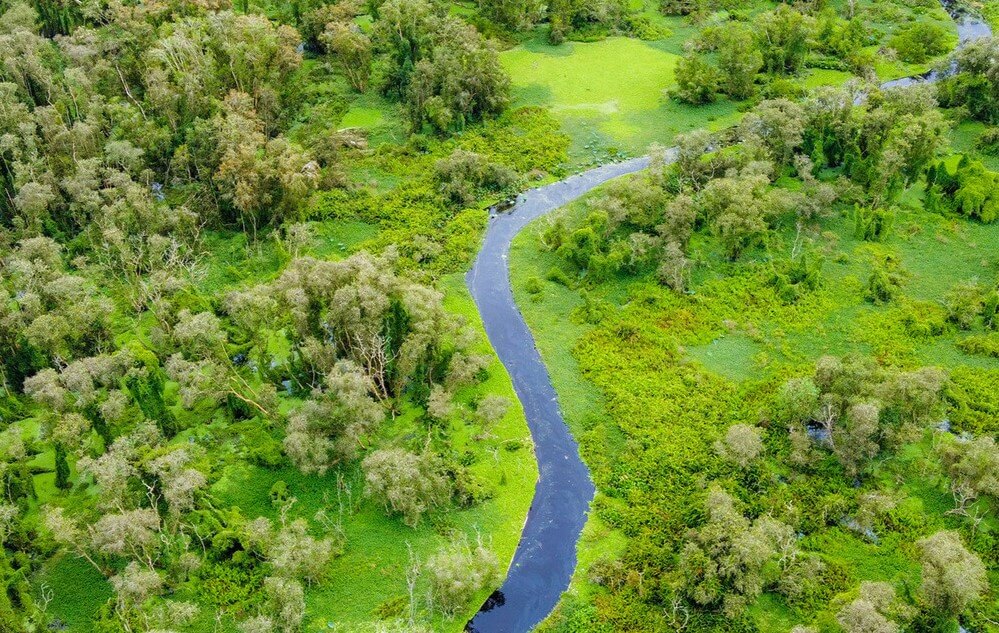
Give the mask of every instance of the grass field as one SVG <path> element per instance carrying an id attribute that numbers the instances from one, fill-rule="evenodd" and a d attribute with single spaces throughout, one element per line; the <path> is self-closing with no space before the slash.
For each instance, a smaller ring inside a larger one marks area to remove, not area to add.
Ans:
<path id="1" fill-rule="evenodd" d="M 574 142 L 570 150 L 570 159 L 577 165 L 592 164 L 608 158 L 608 154 L 641 155 L 652 142 L 668 143 L 676 134 L 702 127 L 721 128 L 736 120 L 736 105 L 725 99 L 707 106 L 696 107 L 679 104 L 664 95 L 664 91 L 673 85 L 673 72 L 679 56 L 670 50 L 671 43 L 646 42 L 630 38 L 614 37 L 591 43 L 569 42 L 555 47 L 537 38 L 501 54 L 502 63 L 512 77 L 514 105 L 541 105 L 552 110 Z"/>

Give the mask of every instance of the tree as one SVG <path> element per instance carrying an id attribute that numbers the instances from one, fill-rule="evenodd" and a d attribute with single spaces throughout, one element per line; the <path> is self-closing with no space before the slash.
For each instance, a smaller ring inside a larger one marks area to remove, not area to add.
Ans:
<path id="1" fill-rule="evenodd" d="M 345 75 L 353 88 L 361 93 L 366 89 L 371 72 L 372 56 L 372 43 L 369 37 L 363 33 L 353 21 L 347 22 L 337 21 L 327 24 L 323 32 L 320 36 L 320 40 L 330 54 L 334 56 L 334 61 L 337 66 Z"/>
<path id="2" fill-rule="evenodd" d="M 787 99 L 764 100 L 745 116 L 739 127 L 741 138 L 747 142 L 758 144 L 768 152 L 770 159 L 779 166 L 791 165 L 795 150 L 801 146 L 807 125 L 806 113 L 801 106 Z"/>
<path id="3" fill-rule="evenodd" d="M 899 59 L 908 63 L 922 63 L 931 57 L 942 54 L 948 50 L 948 33 L 943 27 L 936 23 L 919 20 L 903 27 L 893 35 L 889 42 L 891 46 L 897 52 Z"/>
<path id="4" fill-rule="evenodd" d="M 494 553 L 487 549 L 480 538 L 474 546 L 469 544 L 467 538 L 463 536 L 458 542 L 430 557 L 423 566 L 423 573 L 427 576 L 433 605 L 441 610 L 447 617 L 451 617 L 460 609 L 465 607 L 477 591 L 493 586 L 500 579 L 498 561 Z"/>
<path id="5" fill-rule="evenodd" d="M 788 564 L 793 560 L 796 547 L 793 530 L 788 526 L 766 515 L 753 522 L 735 509 L 735 498 L 714 485 L 708 492 L 705 504 L 707 521 L 693 533 L 681 552 L 679 561 L 684 593 L 696 603 L 705 606 L 723 602 L 726 616 L 735 617 L 768 586 L 774 582 Z"/>
<path id="6" fill-rule="evenodd" d="M 110 578 L 109 581 L 114 591 L 116 599 L 116 612 L 119 618 L 127 622 L 131 614 L 137 610 L 151 597 L 158 594 L 163 589 L 163 578 L 154 570 L 141 567 L 136 561 L 131 561 L 122 572 Z"/>
<path id="7" fill-rule="evenodd" d="M 720 30 L 718 36 L 718 66 L 720 71 L 722 91 L 733 99 L 740 100 L 753 96 L 755 79 L 763 64 L 763 58 L 754 40 L 751 29 L 747 26 L 737 23 L 730 23 Z"/>
<path id="8" fill-rule="evenodd" d="M 284 444 L 285 452 L 296 466 L 305 473 L 325 474 L 328 469 L 343 459 L 354 457 L 363 436 L 373 431 L 385 416 L 383 409 L 370 397 L 368 380 L 356 365 L 349 361 L 340 361 L 324 380 L 325 388 L 313 390 L 312 398 L 306 401 L 289 416 Z"/>
<path id="9" fill-rule="evenodd" d="M 517 174 L 509 168 L 491 161 L 481 154 L 460 149 L 456 149 L 446 158 L 438 160 L 434 166 L 434 176 L 439 185 L 440 190 L 452 203 L 469 206 L 484 193 L 497 194 L 509 188 L 516 182 Z"/>
<path id="10" fill-rule="evenodd" d="M 333 543 L 330 539 L 316 539 L 308 533 L 308 524 L 302 519 L 295 520 L 275 530 L 268 519 L 261 517 L 249 524 L 247 539 L 256 548 L 263 552 L 270 564 L 275 575 L 281 578 L 297 580 L 302 579 L 311 584 L 319 581 L 325 577 L 334 554 Z"/>
<path id="11" fill-rule="evenodd" d="M 282 633 L 297 633 L 300 629 L 305 616 L 305 608 L 304 589 L 299 581 L 280 577 L 266 577 L 264 581 L 264 589 L 267 596 L 267 609 Z"/>
<path id="12" fill-rule="evenodd" d="M 718 236 L 730 259 L 734 260 L 766 231 L 764 196 L 769 181 L 767 177 L 759 174 L 747 174 L 734 177 L 719 178 L 710 181 L 704 188 L 700 196 L 700 207 L 703 214 L 708 219 L 713 233 Z"/>
<path id="13" fill-rule="evenodd" d="M 717 69 L 708 62 L 703 56 L 696 53 L 688 53 L 678 60 L 674 72 L 674 79 L 677 85 L 673 94 L 682 102 L 699 105 L 714 101 L 720 84 L 720 77 Z"/>
<path id="14" fill-rule="evenodd" d="M 424 0 L 387 0 L 378 7 L 378 18 L 374 26 L 372 41 L 379 55 L 377 67 L 380 90 L 384 93 L 403 97 L 407 92 L 416 64 L 427 56 L 433 48 L 435 31 L 444 18 L 442 8 Z"/>
<path id="15" fill-rule="evenodd" d="M 850 405 L 846 413 L 833 429 L 832 438 L 835 453 L 843 466 L 848 476 L 855 477 L 861 472 L 869 460 L 877 456 L 880 450 L 878 440 L 880 432 L 879 422 L 880 408 L 875 402 L 860 402 Z"/>
<path id="16" fill-rule="evenodd" d="M 226 95 L 220 113 L 194 128 L 194 150 L 191 154 L 193 171 L 211 173 L 215 191 L 224 220 L 236 221 L 255 239 L 260 228 L 296 218 L 301 206 L 318 182 L 318 166 L 305 151 L 282 136 L 270 138 L 266 135 L 265 124 L 258 114 L 250 94 L 234 91 Z"/>
<path id="17" fill-rule="evenodd" d="M 952 617 L 958 615 L 981 596 L 988 586 L 985 566 L 977 556 L 965 548 L 958 533 L 953 531 L 941 531 L 916 542 L 921 551 L 922 575 L 921 595 L 930 607 L 942 615 Z"/>
<path id="18" fill-rule="evenodd" d="M 810 377 L 789 379 L 782 387 L 777 397 L 775 405 L 775 412 L 780 420 L 787 424 L 794 425 L 806 422 L 816 415 L 819 407 L 819 389 Z"/>
<path id="19" fill-rule="evenodd" d="M 950 512 L 966 515 L 968 505 L 980 495 L 999 497 L 999 450 L 993 437 L 982 436 L 968 441 L 951 439 L 943 441 L 937 448 L 937 452 L 951 481 L 950 486 L 957 507 Z"/>
<path id="20" fill-rule="evenodd" d="M 496 48 L 491 42 L 486 42 L 474 28 L 455 18 L 446 18 L 441 20 L 433 35 L 433 46 L 425 57 L 417 61 L 404 94 L 412 130 L 420 131 L 426 122 L 435 132 L 442 133 L 464 129 L 467 124 L 498 114 L 505 108 L 509 100 L 509 78 L 500 64 Z"/>
<path id="21" fill-rule="evenodd" d="M 674 241 L 669 241 L 664 245 L 662 259 L 656 273 L 660 282 L 675 291 L 682 293 L 685 289 L 692 264 L 685 254 L 682 247 Z"/>
<path id="22" fill-rule="evenodd" d="M 415 528 L 425 513 L 445 502 L 450 495 L 450 486 L 439 472 L 433 456 L 428 454 L 418 455 L 399 448 L 375 450 L 362 461 L 362 468 L 365 474 L 365 492 L 391 512 L 401 514 L 405 524 Z"/>
<path id="23" fill-rule="evenodd" d="M 476 416 L 480 421 L 483 427 L 484 432 L 486 432 L 504 417 L 510 408 L 511 404 L 507 397 L 491 394 L 484 397 L 478 404 L 476 408 Z"/>
<path id="24" fill-rule="evenodd" d="M 759 428 L 744 424 L 731 425 L 723 439 L 714 443 L 715 450 L 723 457 L 733 462 L 741 468 L 746 468 L 763 452 L 764 448 Z"/>
<path id="25" fill-rule="evenodd" d="M 529 29 L 542 19 L 546 8 L 543 4 L 535 0 L 485 0 L 480 5 L 487 16 L 496 22 L 514 31 L 523 31 Z"/>
<path id="26" fill-rule="evenodd" d="M 219 103 L 231 90 L 246 94 L 251 109 L 258 113 L 266 129 L 270 131 L 276 127 L 283 103 L 282 98 L 303 58 L 297 49 L 301 38 L 294 28 L 284 25 L 276 25 L 262 15 L 221 11 L 204 16 L 176 22 L 165 37 L 158 40 L 144 56 L 144 80 L 147 98 L 154 110 L 167 118 L 173 130 L 184 129 L 196 120 L 209 118 Z"/>
<path id="27" fill-rule="evenodd" d="M 860 593 L 859 597 L 842 608 L 837 615 L 837 621 L 846 633 L 898 633 L 899 625 L 888 618 L 894 608 L 897 601 L 894 589 L 890 584 L 881 582 L 870 582 L 866 581 L 861 583 Z"/>
<path id="28" fill-rule="evenodd" d="M 786 4 L 780 4 L 775 10 L 761 15 L 755 22 L 758 46 L 763 56 L 764 67 L 770 73 L 794 73 L 800 68 L 804 61 L 808 48 L 808 33 L 809 29 L 807 19 L 795 9 Z"/>

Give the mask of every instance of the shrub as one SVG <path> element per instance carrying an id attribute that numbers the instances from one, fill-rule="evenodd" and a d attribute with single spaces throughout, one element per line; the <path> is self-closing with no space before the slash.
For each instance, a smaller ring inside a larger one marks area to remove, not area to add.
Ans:
<path id="1" fill-rule="evenodd" d="M 856 237 L 865 241 L 882 242 L 887 239 L 894 221 L 894 212 L 883 208 L 869 208 L 856 205 L 854 212 Z"/>
<path id="2" fill-rule="evenodd" d="M 714 101 L 720 85 L 721 78 L 718 70 L 699 54 L 691 53 L 680 59 L 675 68 L 674 75 L 677 86 L 672 95 L 680 101 L 695 105 L 705 104 Z"/>
<path id="3" fill-rule="evenodd" d="M 571 288 L 571 281 L 566 273 L 558 267 L 551 267 L 546 274 L 546 279 L 554 283 L 557 283 L 568 288 Z"/>
<path id="4" fill-rule="evenodd" d="M 492 162 L 480 154 L 456 148 L 447 158 L 436 161 L 434 172 L 434 177 L 444 197 L 453 203 L 465 206 L 472 205 L 481 195 L 490 193 L 496 194 L 512 186 L 517 180 L 516 173 L 505 166 Z"/>
<path id="5" fill-rule="evenodd" d="M 477 591 L 491 586 L 499 580 L 499 566 L 496 556 L 479 540 L 473 548 L 464 537 L 452 547 L 439 552 L 426 561 L 424 572 L 428 578 L 433 604 L 450 618 L 458 609 L 463 608 Z"/>
<path id="6" fill-rule="evenodd" d="M 938 24 L 930 22 L 916 22 L 903 28 L 891 38 L 890 44 L 896 51 L 900 60 L 910 63 L 921 63 L 932 57 L 948 51 L 947 31 Z"/>
<path id="7" fill-rule="evenodd" d="M 411 527 L 418 525 L 423 515 L 431 509 L 444 503 L 450 495 L 450 490 L 444 477 L 440 474 L 435 458 L 429 454 L 418 455 L 399 448 L 380 449 L 367 456 L 361 464 L 365 475 L 365 493 L 383 504 L 386 510 L 403 516 L 403 522 Z"/>
<path id="8" fill-rule="evenodd" d="M 958 342 L 957 346 L 966 353 L 974 355 L 988 356 L 996 358 L 999 358 L 999 334 L 993 333 L 970 336 Z"/>
<path id="9" fill-rule="evenodd" d="M 532 275 L 525 283 L 525 289 L 528 293 L 532 295 L 536 295 L 540 294 L 542 290 L 542 286 L 541 281 L 538 277 Z"/>

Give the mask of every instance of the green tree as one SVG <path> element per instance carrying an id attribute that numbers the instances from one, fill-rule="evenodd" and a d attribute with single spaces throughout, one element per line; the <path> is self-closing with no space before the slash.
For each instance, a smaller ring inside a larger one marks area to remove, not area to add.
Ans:
<path id="1" fill-rule="evenodd" d="M 325 28 L 319 38 L 327 50 L 333 57 L 336 64 L 348 79 L 354 89 L 360 92 L 366 90 L 371 72 L 372 58 L 372 43 L 369 37 L 361 31 L 354 22 L 330 22 Z"/>
<path id="2" fill-rule="evenodd" d="M 695 53 L 688 53 L 678 60 L 674 72 L 674 77 L 677 87 L 673 93 L 680 101 L 696 105 L 700 105 L 714 101 L 720 84 L 720 78 L 718 70 L 707 61 L 702 55 Z"/>
<path id="3" fill-rule="evenodd" d="M 752 31 L 747 25 L 732 23 L 718 31 L 718 65 L 721 77 L 721 90 L 735 100 L 747 99 L 753 95 L 755 78 L 763 65 L 763 58 L 753 37 Z"/>
<path id="4" fill-rule="evenodd" d="M 890 46 L 895 49 L 900 59 L 909 63 L 921 63 L 934 56 L 942 54 L 948 50 L 948 31 L 935 22 L 917 21 L 903 27 L 893 35 L 889 42 Z"/>
<path id="5" fill-rule="evenodd" d="M 64 490 L 69 489 L 72 485 L 70 478 L 70 468 L 68 462 L 66 450 L 61 442 L 56 442 L 54 447 L 55 451 L 55 484 L 57 488 Z"/>
<path id="6" fill-rule="evenodd" d="M 921 595 L 930 607 L 944 617 L 954 617 L 962 612 L 982 595 L 988 586 L 985 566 L 977 556 L 966 549 L 959 534 L 954 531 L 941 531 L 916 542 L 921 552 L 922 574 Z"/>
<path id="7" fill-rule="evenodd" d="M 765 69 L 772 73 L 795 73 L 802 65 L 808 50 L 808 39 L 810 28 L 808 19 L 795 9 L 786 4 L 780 4 L 775 10 L 761 15 L 755 20 L 757 45 L 762 54 Z"/>
<path id="8" fill-rule="evenodd" d="M 438 133 L 464 129 L 467 124 L 498 114 L 505 108 L 509 100 L 509 78 L 499 62 L 497 51 L 493 44 L 484 40 L 474 28 L 455 18 L 449 18 L 441 21 L 433 37 L 434 43 L 430 53 L 415 64 L 405 95 L 412 130 L 420 131 L 426 122 Z"/>

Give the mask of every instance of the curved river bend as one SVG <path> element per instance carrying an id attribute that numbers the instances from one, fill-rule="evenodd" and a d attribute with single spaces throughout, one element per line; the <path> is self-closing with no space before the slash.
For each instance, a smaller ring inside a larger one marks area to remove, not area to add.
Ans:
<path id="1" fill-rule="evenodd" d="M 531 221 L 573 201 L 608 180 L 647 168 L 648 156 L 605 165 L 519 195 L 512 211 L 494 216 L 489 223 L 484 242 L 466 281 L 482 318 L 488 338 L 511 377 L 533 438 L 540 476 L 517 550 L 502 586 L 494 592 L 465 628 L 470 633 L 527 633 L 550 613 L 569 584 L 576 565 L 576 546 L 595 490 L 587 469 L 579 457 L 578 446 L 564 422 L 550 378 L 536 348 L 534 340 L 514 300 L 509 278 L 508 255 L 513 238 Z M 944 5 L 958 24 L 959 46 L 972 40 L 992 35 L 989 26 L 978 18 L 953 10 L 945 1 Z M 897 87 L 938 78 L 934 72 L 923 76 L 886 82 L 882 87 Z"/>

